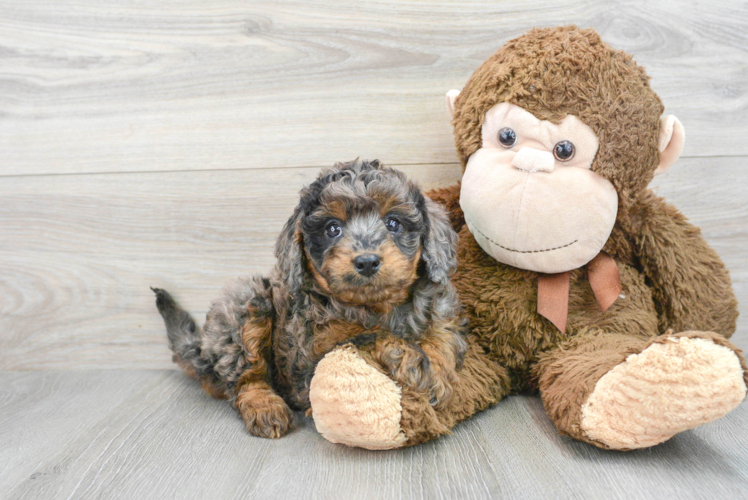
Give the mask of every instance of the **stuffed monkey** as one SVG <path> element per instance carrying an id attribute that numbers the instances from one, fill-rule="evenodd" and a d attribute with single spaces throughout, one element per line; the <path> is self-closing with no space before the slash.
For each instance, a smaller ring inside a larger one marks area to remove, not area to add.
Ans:
<path id="1" fill-rule="evenodd" d="M 653 176 L 668 169 L 680 155 L 684 140 L 684 128 L 674 116 L 663 116 L 663 104 L 650 87 L 646 73 L 628 54 L 610 48 L 594 30 L 571 27 L 532 30 L 505 45 L 474 72 L 462 91 L 447 93 L 457 149 L 464 171 L 462 184 L 428 194 L 446 207 L 459 236 L 457 272 L 452 277 L 470 321 L 469 349 L 449 404 L 442 408 L 431 408 L 426 397 L 390 383 L 382 394 L 386 373 L 351 348 L 335 352 L 319 364 L 312 383 L 312 408 L 317 429 L 330 441 L 372 448 L 389 448 L 417 444 L 449 431 L 453 425 L 513 393 L 538 390 L 548 414 L 561 434 L 604 448 L 624 450 L 654 446 L 685 430 L 713 421 L 734 409 L 746 397 L 747 366 L 739 350 L 727 340 L 736 328 L 737 304 L 726 267 L 700 234 L 677 210 L 647 188 Z M 371 421 L 381 415 L 389 415 L 390 428 L 372 433 Z"/>

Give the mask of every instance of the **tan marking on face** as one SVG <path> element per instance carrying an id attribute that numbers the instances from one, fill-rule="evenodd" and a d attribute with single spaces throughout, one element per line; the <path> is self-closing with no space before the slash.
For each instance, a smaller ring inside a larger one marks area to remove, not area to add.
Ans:
<path id="1" fill-rule="evenodd" d="M 325 294 L 329 295 L 333 295 L 328 283 L 324 276 L 318 272 L 312 263 L 312 261 L 308 254 L 307 255 L 306 262 L 307 268 L 313 278 L 315 282 Z"/>
<path id="2" fill-rule="evenodd" d="M 347 207 L 346 203 L 342 200 L 334 199 L 327 202 L 321 207 L 321 211 L 325 214 L 332 218 L 336 219 L 340 221 L 345 221 L 347 217 Z"/>
<path id="3" fill-rule="evenodd" d="M 324 289 L 323 282 L 330 294 L 344 302 L 360 305 L 366 305 L 382 312 L 388 311 L 407 300 L 409 288 L 417 278 L 417 269 L 420 256 L 420 248 L 411 260 L 402 253 L 392 240 L 388 240 L 381 245 L 377 253 L 382 260 L 382 264 L 378 273 L 366 281 L 364 285 L 351 284 L 346 280 L 346 276 L 359 277 L 353 266 L 353 261 L 360 253 L 341 242 L 329 251 L 322 266 L 321 273 L 313 272 L 316 281 Z"/>
<path id="4" fill-rule="evenodd" d="M 320 269 L 332 286 L 343 282 L 345 275 L 356 274 L 353 264 L 353 260 L 359 253 L 355 252 L 351 246 L 350 240 L 346 235 L 343 239 L 327 251 Z"/>
<path id="5" fill-rule="evenodd" d="M 382 279 L 387 281 L 399 288 L 407 288 L 414 282 L 417 277 L 417 269 L 421 253 L 420 247 L 413 257 L 409 258 L 400 251 L 394 241 L 388 240 L 380 246 L 381 251 L 382 265 L 378 275 L 382 274 Z"/>
<path id="6" fill-rule="evenodd" d="M 371 193 L 371 197 L 378 203 L 379 207 L 379 214 L 383 217 L 398 206 L 403 204 L 401 199 L 393 194 L 395 193 L 389 193 L 375 192 Z"/>

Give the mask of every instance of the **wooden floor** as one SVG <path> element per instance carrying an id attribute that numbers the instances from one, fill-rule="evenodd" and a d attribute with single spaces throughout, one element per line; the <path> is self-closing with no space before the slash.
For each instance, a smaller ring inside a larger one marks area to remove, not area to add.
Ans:
<path id="1" fill-rule="evenodd" d="M 678 115 L 688 134 L 683 158 L 654 185 L 698 225 L 729 266 L 743 313 L 734 342 L 748 350 L 748 11 L 742 2 L 484 1 L 189 1 L 0 0 L 0 498 L 748 498 L 748 403 L 717 422 L 680 435 L 653 449 L 627 453 L 605 452 L 558 436 L 535 397 L 513 397 L 456 428 L 453 435 L 406 451 L 372 452 L 332 445 L 320 437 L 309 420 L 297 415 L 297 430 L 274 442 L 248 436 L 232 407 L 210 398 L 174 368 L 149 286 L 166 287 L 199 318 L 225 282 L 236 275 L 266 272 L 273 265 L 272 242 L 296 202 L 298 189 L 313 179 L 320 167 L 357 157 L 377 158 L 408 173 L 427 187 L 450 185 L 460 177 L 443 96 L 448 89 L 461 87 L 474 69 L 505 41 L 532 27 L 571 23 L 598 29 L 606 41 L 633 54 L 647 69 L 668 113 Z"/>

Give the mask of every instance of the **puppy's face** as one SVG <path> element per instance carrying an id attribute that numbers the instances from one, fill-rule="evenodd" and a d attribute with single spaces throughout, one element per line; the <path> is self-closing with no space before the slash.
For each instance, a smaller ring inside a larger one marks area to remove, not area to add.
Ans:
<path id="1" fill-rule="evenodd" d="M 389 170 L 370 170 L 341 176 L 322 186 L 315 199 L 311 199 L 299 224 L 302 235 L 308 270 L 323 290 L 341 301 L 354 304 L 376 304 L 402 302 L 407 298 L 409 288 L 417 278 L 422 252 L 422 242 L 427 232 L 425 200 L 420 191 L 400 174 Z"/>

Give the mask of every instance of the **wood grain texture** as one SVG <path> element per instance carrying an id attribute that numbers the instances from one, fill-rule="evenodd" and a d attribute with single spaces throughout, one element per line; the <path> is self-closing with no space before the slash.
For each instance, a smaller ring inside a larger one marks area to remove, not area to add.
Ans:
<path id="1" fill-rule="evenodd" d="M 597 29 L 609 44 L 632 53 L 647 70 L 669 113 L 675 113 L 697 140 L 686 142 L 685 156 L 748 155 L 745 133 L 748 121 L 748 11 L 743 4 L 728 0 L 709 2 L 669 0 L 656 2 L 574 1 L 431 2 L 394 0 L 362 2 L 200 0 L 143 2 L 4 0 L 0 4 L 0 149 L 4 152 L 0 175 L 318 166 L 361 155 L 399 164 L 448 163 L 456 159 L 443 97 L 447 90 L 461 87 L 473 70 L 505 41 L 533 27 L 572 23 Z"/>
<path id="2" fill-rule="evenodd" d="M 16 177 L 0 181 L 0 338 L 4 348 L 0 350 L 0 370 L 121 368 L 167 368 L 172 367 L 160 316 L 156 312 L 150 286 L 166 287 L 201 323 L 209 305 L 225 283 L 239 275 L 269 272 L 275 261 L 272 251 L 275 238 L 298 200 L 298 190 L 317 176 L 317 168 Z M 683 159 L 657 182 L 657 191 L 683 210 L 702 231 L 730 267 L 740 303 L 748 304 L 748 207 L 745 196 L 748 174 L 742 158 Z M 458 165 L 405 166 L 404 170 L 426 187 L 451 185 L 461 176 Z M 734 342 L 748 349 L 748 315 L 743 314 Z"/>
<path id="3" fill-rule="evenodd" d="M 748 416 L 748 404 L 712 424 L 682 434 L 653 449 L 623 453 L 606 451 L 559 437 L 536 397 L 513 396 L 457 427 L 452 435 L 411 449 L 376 452 L 330 444 L 317 434 L 310 419 L 297 414 L 294 432 L 274 441 L 249 436 L 235 411 L 226 402 L 208 398 L 194 381 L 175 371 L 87 371 L 83 372 L 54 372 L 0 373 L 0 486 L 5 498 L 22 499 L 55 498 L 178 498 L 349 499 L 410 498 L 414 499 L 651 498 L 742 498 L 748 485 L 748 441 L 743 424 Z"/>
<path id="4" fill-rule="evenodd" d="M 154 307 L 154 298 L 149 285 L 169 289 L 201 322 L 210 303 L 228 281 L 242 274 L 268 273 L 274 264 L 273 247 L 278 233 L 298 202 L 298 190 L 318 176 L 317 168 L 19 177 L 5 178 L 0 184 L 0 327 L 0 369 L 170 368 L 171 364 L 162 323 Z M 449 186 L 458 180 L 461 170 L 452 164 L 404 168 L 409 175 L 427 187 Z"/>

